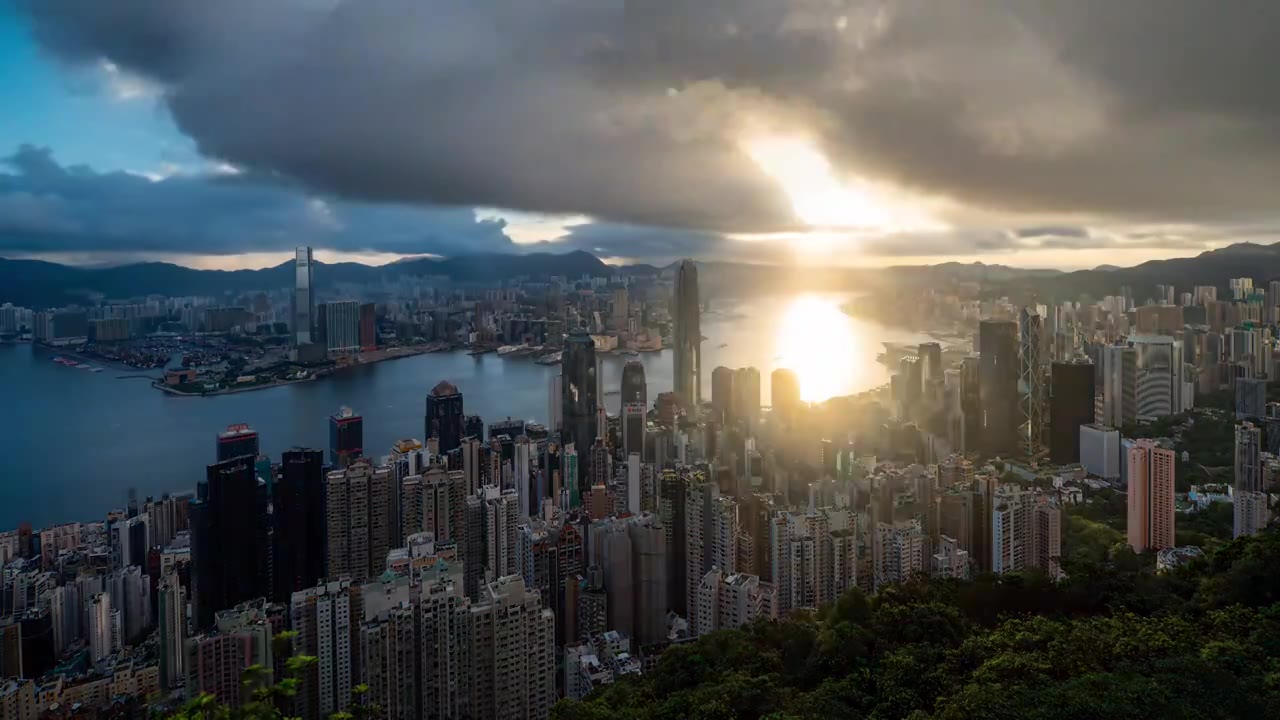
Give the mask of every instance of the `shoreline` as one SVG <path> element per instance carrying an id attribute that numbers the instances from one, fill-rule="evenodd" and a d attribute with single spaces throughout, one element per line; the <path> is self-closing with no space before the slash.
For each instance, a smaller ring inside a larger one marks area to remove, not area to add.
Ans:
<path id="1" fill-rule="evenodd" d="M 408 348 L 400 347 L 371 352 L 383 354 L 347 364 L 324 369 L 307 377 L 282 380 L 242 387 L 231 387 L 201 392 L 186 392 L 164 384 L 163 377 L 152 380 L 151 387 L 173 396 L 195 398 L 234 394 L 269 389 L 319 380 L 340 372 L 393 360 L 415 357 L 433 353 L 454 351 L 460 349 L 450 346 L 439 347 L 436 343 Z"/>

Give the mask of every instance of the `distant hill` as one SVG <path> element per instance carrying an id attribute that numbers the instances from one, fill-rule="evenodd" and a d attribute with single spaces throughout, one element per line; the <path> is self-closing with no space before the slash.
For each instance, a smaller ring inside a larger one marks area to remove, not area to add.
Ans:
<path id="1" fill-rule="evenodd" d="M 1129 286 L 1138 301 L 1154 296 L 1156 284 L 1172 284 L 1178 293 L 1191 291 L 1194 285 L 1206 285 L 1225 288 L 1231 278 L 1249 277 L 1253 279 L 1255 285 L 1264 287 L 1269 280 L 1280 278 L 1280 244 L 1266 245 L 1251 243 L 1240 243 L 1205 252 L 1193 257 L 1149 261 L 1133 267 L 1105 269 L 1109 266 L 1039 278 L 1013 277 L 1004 284 L 1011 291 L 1032 292 L 1041 297 L 1059 300 L 1073 299 L 1083 294 L 1096 298 L 1117 293 L 1122 286 Z"/>
<path id="2" fill-rule="evenodd" d="M 979 263 L 865 268 L 790 266 L 717 261 L 699 261 L 701 288 L 709 297 L 798 289 L 820 291 L 870 290 L 904 284 L 940 287 L 950 282 L 978 282 L 990 290 L 1021 299 L 1065 300 L 1087 295 L 1095 298 L 1117 293 L 1121 286 L 1129 286 L 1138 300 L 1153 296 L 1156 284 L 1173 284 L 1180 293 L 1199 285 L 1226 287 L 1230 278 L 1251 277 L 1259 287 L 1280 276 L 1280 245 L 1241 243 L 1188 258 L 1157 260 L 1126 268 L 1102 265 L 1090 270 L 1066 272 L 1048 269 L 1025 269 Z M 233 271 L 197 270 L 166 263 L 146 263 L 107 268 L 74 267 L 39 261 L 0 259 L 0 302 L 43 307 L 82 301 L 91 295 L 119 299 L 150 294 L 211 296 L 290 287 L 293 283 L 292 262 L 266 269 Z M 316 283 L 322 287 L 346 283 L 363 284 L 404 276 L 436 277 L 458 284 L 490 283 L 522 277 L 533 278 L 660 274 L 669 278 L 676 265 L 609 266 L 587 251 L 562 254 L 478 254 L 439 259 L 427 258 L 408 259 L 382 266 L 368 266 L 355 263 L 317 264 Z"/>
<path id="3" fill-rule="evenodd" d="M 107 268 L 83 268 L 32 260 L 8 260 L 0 258 L 0 301 L 35 307 L 54 306 L 83 301 L 92 296 L 120 299 L 155 294 L 170 296 L 200 295 L 211 296 L 290 287 L 294 282 L 292 262 L 257 270 L 197 270 L 167 263 L 140 263 Z M 315 271 L 317 286 L 331 286 L 344 283 L 366 283 L 408 275 L 437 277 L 461 284 L 501 281 L 518 277 L 581 276 L 609 276 L 618 271 L 587 252 L 577 251 L 564 254 L 537 253 L 525 255 L 481 254 L 441 259 L 417 259 L 380 266 L 368 266 L 356 263 L 317 264 Z"/>

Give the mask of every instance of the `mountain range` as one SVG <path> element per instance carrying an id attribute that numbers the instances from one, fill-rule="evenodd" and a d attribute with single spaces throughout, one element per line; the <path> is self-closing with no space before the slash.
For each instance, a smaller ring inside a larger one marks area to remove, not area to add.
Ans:
<path id="1" fill-rule="evenodd" d="M 786 288 L 825 290 L 873 289 L 905 283 L 936 287 L 952 282 L 976 282 L 993 292 L 1046 301 L 1074 299 L 1084 294 L 1095 298 L 1118 292 L 1121 286 L 1129 286 L 1137 299 L 1152 296 L 1156 284 L 1172 284 L 1182 293 L 1197 285 L 1227 286 L 1229 278 L 1252 277 L 1258 286 L 1280 275 L 1280 245 L 1241 243 L 1184 258 L 1150 261 L 1130 268 L 1104 266 L 1073 272 L 1018 268 L 980 263 L 901 266 L 879 269 L 794 267 L 717 261 L 701 262 L 703 291 L 716 295 Z M 166 263 L 143 263 L 104 268 L 75 267 L 34 260 L 0 260 L 0 301 L 35 307 L 61 306 L 95 297 L 119 299 L 155 294 L 170 296 L 212 296 L 289 287 L 294 283 L 292 262 L 257 270 L 198 270 Z M 588 252 L 576 251 L 563 254 L 478 254 L 439 259 L 410 259 L 378 267 L 354 263 L 316 264 L 315 280 L 318 287 L 373 283 L 405 276 L 436 277 L 453 284 L 476 285 L 520 278 L 570 277 L 651 274 L 671 268 L 648 265 L 610 266 Z"/>

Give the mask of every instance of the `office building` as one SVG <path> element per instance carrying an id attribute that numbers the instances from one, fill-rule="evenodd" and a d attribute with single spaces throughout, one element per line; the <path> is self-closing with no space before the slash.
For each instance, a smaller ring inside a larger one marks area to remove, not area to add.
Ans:
<path id="1" fill-rule="evenodd" d="M 622 405 L 622 449 L 624 457 L 633 454 L 645 455 L 645 433 L 647 421 L 644 406 L 635 403 Z"/>
<path id="2" fill-rule="evenodd" d="M 734 395 L 731 403 L 736 419 L 740 419 L 746 422 L 749 428 L 753 428 L 759 419 L 761 402 L 761 382 L 759 370 L 754 367 L 746 367 L 735 370 L 733 383 Z"/>
<path id="3" fill-rule="evenodd" d="M 1121 447 L 1119 431 L 1106 425 L 1088 424 L 1080 427 L 1079 433 L 1080 453 L 1080 463 L 1085 472 L 1106 480 L 1118 480 L 1121 476 Z"/>
<path id="4" fill-rule="evenodd" d="M 212 627 L 215 613 L 251 599 L 266 596 L 268 592 L 267 492 L 264 484 L 259 482 L 252 456 L 242 456 L 208 466 L 205 481 L 197 487 L 197 500 L 191 504 L 191 567 L 194 614 L 197 629 Z"/>
<path id="5" fill-rule="evenodd" d="M 326 550 L 325 577 L 331 580 L 349 578 L 358 582 L 379 576 L 384 570 L 387 553 L 390 549 L 392 471 L 387 467 L 374 467 L 362 459 L 344 470 L 335 470 L 328 473 L 325 479 Z"/>
<path id="6" fill-rule="evenodd" d="M 1127 497 L 1127 537 L 1129 545 L 1137 552 L 1170 548 L 1175 546 L 1175 509 L 1174 502 L 1175 454 L 1173 450 L 1160 447 L 1151 439 L 1135 440 L 1127 454 L 1126 465 L 1128 478 Z"/>
<path id="7" fill-rule="evenodd" d="M 343 407 L 329 419 L 330 463 L 332 467 L 339 469 L 346 468 L 363 455 L 363 418 L 347 407 Z"/>
<path id="8" fill-rule="evenodd" d="M 230 425 L 225 431 L 218 434 L 216 448 L 216 460 L 220 463 L 235 458 L 245 456 L 256 458 L 259 452 L 259 440 L 258 433 L 245 424 Z"/>
<path id="9" fill-rule="evenodd" d="M 1137 393 L 1137 353 L 1135 349 L 1127 346 L 1107 346 L 1102 349 L 1101 358 L 1103 408 L 1101 416 L 1096 419 L 1101 423 L 1117 428 L 1136 423 L 1138 418 Z"/>
<path id="10" fill-rule="evenodd" d="M 376 349 L 377 342 L 376 309 L 374 303 L 364 303 L 359 306 L 359 342 L 361 350 L 368 351 Z"/>
<path id="11" fill-rule="evenodd" d="M 279 474 L 272 491 L 272 597 L 278 602 L 285 602 L 296 592 L 314 586 L 324 579 L 326 531 L 324 469 L 323 454 L 320 450 L 295 448 L 283 453 Z"/>
<path id="12" fill-rule="evenodd" d="M 158 642 L 159 666 L 161 687 L 166 690 L 172 690 L 181 685 L 185 676 L 185 647 L 187 636 L 187 621 L 186 617 L 187 595 L 178 578 L 174 573 L 164 577 L 159 584 L 157 593 L 159 633 Z"/>
<path id="13" fill-rule="evenodd" d="M 315 310 L 313 263 L 312 248 L 299 246 L 296 250 L 295 265 L 295 288 L 292 299 L 292 340 L 295 347 L 307 346 L 313 342 Z"/>
<path id="14" fill-rule="evenodd" d="M 644 366 L 639 360 L 628 360 L 623 367 L 621 382 L 621 405 L 638 404 L 644 408 L 648 408 L 646 377 Z"/>
<path id="15" fill-rule="evenodd" d="M 1256 378 L 1240 377 L 1235 379 L 1235 416 L 1237 420 L 1258 419 L 1266 416 L 1266 378 Z"/>
<path id="16" fill-rule="evenodd" d="M 941 345 L 936 342 L 927 342 L 919 344 L 917 354 L 922 364 L 922 377 L 924 382 L 937 381 L 943 381 L 945 368 L 942 363 L 942 352 Z"/>
<path id="17" fill-rule="evenodd" d="M 982 418 L 981 437 L 985 452 L 990 455 L 1012 456 L 1017 450 L 1019 358 L 1018 325 L 1015 321 L 997 320 L 982 320 L 979 329 L 979 390 Z"/>
<path id="18" fill-rule="evenodd" d="M 1045 381 L 1043 349 L 1046 345 L 1042 318 L 1034 308 L 1024 307 L 1019 314 L 1019 429 L 1019 441 L 1022 447 L 1022 455 L 1027 458 L 1037 457 L 1043 448 L 1048 417 L 1048 394 Z"/>
<path id="19" fill-rule="evenodd" d="M 1233 538 L 1256 534 L 1269 523 L 1268 499 L 1264 485 L 1261 456 L 1262 433 L 1260 428 L 1247 421 L 1237 425 L 1235 430 L 1233 496 Z"/>
<path id="20" fill-rule="evenodd" d="M 673 337 L 674 381 L 674 391 L 685 408 L 694 409 L 701 403 L 701 356 L 700 303 L 697 268 L 693 261 L 686 259 L 681 262 L 677 270 L 671 316 L 674 323 Z"/>
<path id="21" fill-rule="evenodd" d="M 796 415 L 802 405 L 800 383 L 798 375 L 792 370 L 785 368 L 778 368 L 771 375 L 771 410 L 773 417 L 788 421 Z"/>
<path id="22" fill-rule="evenodd" d="M 1154 420 L 1183 411 L 1183 370 L 1182 343 L 1168 336 L 1131 336 L 1130 341 L 1135 353 L 1137 420 Z"/>
<path id="23" fill-rule="evenodd" d="M 325 340 L 327 350 L 331 352 L 353 352 L 360 350 L 360 335 L 359 331 L 360 313 L 360 304 L 356 301 L 335 301 L 322 304 L 322 314 L 325 324 Z"/>
<path id="24" fill-rule="evenodd" d="M 562 441 L 567 445 L 571 444 L 585 451 L 594 445 L 597 435 L 597 415 L 600 404 L 598 374 L 594 341 L 584 330 L 579 329 L 572 332 L 566 337 L 561 366 L 563 396 L 562 401 L 563 428 L 561 434 Z M 580 470 L 586 478 L 590 472 L 589 452 L 584 452 L 584 457 L 580 458 L 582 466 Z"/>
<path id="25" fill-rule="evenodd" d="M 464 435 L 464 411 L 463 396 L 456 386 L 446 381 L 440 381 L 430 392 L 426 398 L 425 425 L 424 432 L 426 440 L 436 439 L 438 443 L 438 452 L 444 456 L 460 447 L 463 436 L 472 436 L 468 433 Z"/>
<path id="26" fill-rule="evenodd" d="M 557 374 L 550 377 L 548 389 L 548 426 L 555 431 L 559 431 L 563 425 L 563 377 Z"/>
<path id="27" fill-rule="evenodd" d="M 733 402 L 735 393 L 734 386 L 735 373 L 732 369 L 722 366 L 718 366 L 711 373 L 712 391 L 711 403 L 714 416 L 722 425 L 732 422 L 734 417 Z"/>
<path id="28" fill-rule="evenodd" d="M 294 593 L 290 601 L 291 629 L 298 634 L 294 639 L 295 654 L 311 656 L 317 659 L 304 673 L 295 700 L 295 711 L 305 720 L 319 720 L 346 709 L 352 698 L 352 690 L 359 682 L 358 668 L 359 626 L 363 616 L 364 600 L 361 587 L 345 580 L 331 582 Z"/>
<path id="29" fill-rule="evenodd" d="M 1055 464 L 1079 463 L 1081 454 L 1080 443 L 1080 427 L 1093 423 L 1095 414 L 1094 365 L 1086 361 L 1071 362 L 1053 362 L 1051 369 L 1051 397 L 1049 403 L 1049 441 L 1050 461 Z"/>

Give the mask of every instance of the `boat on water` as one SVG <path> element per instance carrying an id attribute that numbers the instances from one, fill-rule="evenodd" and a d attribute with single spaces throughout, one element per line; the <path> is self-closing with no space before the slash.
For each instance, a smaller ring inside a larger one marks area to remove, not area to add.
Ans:
<path id="1" fill-rule="evenodd" d="M 87 364 L 79 364 L 75 366 L 77 369 L 88 370 L 86 369 L 91 369 L 91 366 Z"/>
<path id="2" fill-rule="evenodd" d="M 91 372 L 98 373 L 103 372 L 103 368 L 97 367 L 93 367 L 95 368 L 91 368 Z"/>
<path id="3" fill-rule="evenodd" d="M 502 346 L 497 349 L 497 354 L 500 356 L 505 356 L 519 351 L 528 347 L 527 345 L 505 345 L 507 346 Z"/>
<path id="4" fill-rule="evenodd" d="M 554 365 L 562 362 L 562 351 L 559 351 L 543 356 L 535 360 L 536 363 L 542 365 Z"/>

